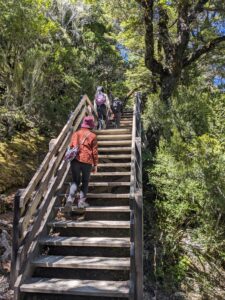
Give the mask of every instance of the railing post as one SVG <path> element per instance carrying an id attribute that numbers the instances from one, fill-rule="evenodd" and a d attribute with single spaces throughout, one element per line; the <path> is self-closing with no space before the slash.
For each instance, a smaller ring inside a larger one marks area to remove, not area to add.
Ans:
<path id="1" fill-rule="evenodd" d="M 12 289 L 13 287 L 15 282 L 17 277 L 18 277 L 18 271 L 16 267 L 17 257 L 18 250 L 19 248 L 19 230 L 20 210 L 20 198 L 24 190 L 23 189 L 19 189 L 16 194 L 14 199 L 13 218 L 13 227 L 12 246 L 12 251 L 11 264 L 10 283 Z"/>
<path id="2" fill-rule="evenodd" d="M 143 206 L 142 195 L 142 191 L 140 191 L 135 194 L 135 253 L 136 273 L 136 282 L 135 295 L 135 299 L 140 300 L 144 299 L 143 298 Z"/>

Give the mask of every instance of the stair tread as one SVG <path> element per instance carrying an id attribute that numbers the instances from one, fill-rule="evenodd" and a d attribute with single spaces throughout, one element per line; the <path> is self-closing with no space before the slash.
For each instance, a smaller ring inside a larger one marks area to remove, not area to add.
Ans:
<path id="1" fill-rule="evenodd" d="M 94 176 L 92 177 L 97 176 L 126 176 L 131 174 L 131 172 L 127 171 L 129 172 L 99 172 L 91 174 L 91 176 Z"/>
<path id="2" fill-rule="evenodd" d="M 118 152 L 131 151 L 132 148 L 130 147 L 99 147 L 98 150 L 100 152 Z"/>
<path id="3" fill-rule="evenodd" d="M 21 285 L 20 290 L 23 292 L 42 293 L 65 294 L 76 295 L 91 296 L 114 297 L 122 297 L 129 298 L 129 285 L 130 285 L 129 281 L 109 281 L 87 280 L 61 279 L 57 278 L 32 278 L 27 280 L 24 284 Z"/>
<path id="4" fill-rule="evenodd" d="M 85 208 L 85 212 L 130 212 L 130 207 L 128 206 L 92 206 Z M 76 206 L 72 206 L 72 211 L 83 212 L 84 210 L 83 208 L 79 208 Z M 55 207 L 56 210 L 62 210 L 65 208 L 63 207 Z"/>
<path id="5" fill-rule="evenodd" d="M 111 140 L 115 139 L 118 140 L 118 139 L 122 140 L 127 139 L 125 140 L 129 139 L 128 140 L 132 138 L 132 135 L 130 134 L 125 134 L 111 135 L 107 135 L 101 134 L 103 135 L 98 135 L 97 138 L 98 141 L 106 139 L 106 140 L 111 139 Z"/>
<path id="6" fill-rule="evenodd" d="M 124 238 L 104 237 L 74 237 L 54 236 L 49 236 L 39 240 L 40 245 L 41 244 L 47 245 L 66 246 L 81 246 L 94 247 L 92 246 L 99 247 L 130 247 L 130 238 L 122 237 Z"/>
<path id="7" fill-rule="evenodd" d="M 87 196 L 88 200 L 90 198 L 113 198 L 117 199 L 120 198 L 124 199 L 128 199 L 130 198 L 130 194 L 129 193 L 123 194 L 106 193 L 88 193 Z"/>
<path id="8" fill-rule="evenodd" d="M 84 227 L 89 228 L 130 228 L 130 222 L 128 221 L 116 221 L 100 220 L 80 221 L 64 220 L 66 221 L 52 221 L 48 223 L 49 226 L 56 227 L 75 227 L 80 228 Z"/>
<path id="9" fill-rule="evenodd" d="M 130 167 L 131 165 L 131 163 L 100 163 L 99 162 L 98 167 Z"/>
<path id="10" fill-rule="evenodd" d="M 116 145 L 120 146 L 127 145 L 131 145 L 132 141 L 130 140 L 113 140 L 101 141 L 102 140 L 98 141 L 98 146 L 109 145 Z"/>
<path id="11" fill-rule="evenodd" d="M 79 256 L 64 256 L 52 255 L 48 255 L 46 256 L 42 256 L 38 257 L 32 261 L 32 264 L 36 266 L 37 267 L 41 267 L 64 268 L 69 268 L 90 269 L 97 269 L 120 270 L 129 270 L 130 266 L 130 258 L 108 257 L 101 257 Z"/>
<path id="12" fill-rule="evenodd" d="M 115 154 L 110 155 L 106 154 L 101 154 L 97 156 L 99 157 L 97 158 L 104 158 L 115 159 L 119 159 L 124 158 L 129 159 L 131 158 L 131 154 L 119 154 L 115 155 Z"/>
<path id="13" fill-rule="evenodd" d="M 100 186 L 109 187 L 126 186 L 130 186 L 130 182 L 89 182 L 89 185 L 90 187 L 97 186 L 95 187 Z"/>
<path id="14" fill-rule="evenodd" d="M 125 133 L 131 133 L 131 129 L 129 128 L 130 129 L 126 128 L 121 128 L 123 129 L 109 129 L 99 130 L 95 130 L 93 131 L 97 136 L 100 135 L 106 134 L 109 135 Z"/>

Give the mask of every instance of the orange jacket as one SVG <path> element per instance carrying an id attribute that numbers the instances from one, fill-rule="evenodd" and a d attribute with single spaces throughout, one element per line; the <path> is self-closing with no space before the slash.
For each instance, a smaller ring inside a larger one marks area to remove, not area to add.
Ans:
<path id="1" fill-rule="evenodd" d="M 96 166 L 98 163 L 98 152 L 97 139 L 96 134 L 92 132 L 87 128 L 81 128 L 81 129 L 73 133 L 71 140 L 70 147 L 74 147 L 79 145 L 79 152 L 76 158 L 78 161 Z M 89 134 L 82 145 L 79 144 L 82 143 L 84 138 L 87 134 Z"/>

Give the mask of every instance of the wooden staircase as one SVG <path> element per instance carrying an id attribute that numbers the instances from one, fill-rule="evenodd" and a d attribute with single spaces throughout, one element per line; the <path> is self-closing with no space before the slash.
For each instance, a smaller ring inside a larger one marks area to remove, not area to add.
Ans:
<path id="1" fill-rule="evenodd" d="M 56 168 L 43 188 L 43 177 L 32 181 L 37 184 L 35 192 L 29 193 L 30 184 L 26 190 L 18 193 L 15 199 L 15 209 L 19 207 L 20 217 L 15 211 L 14 219 L 14 242 L 12 268 L 12 282 L 15 286 L 15 299 L 25 299 L 30 300 L 49 299 L 96 299 L 103 300 L 142 299 L 142 286 L 143 282 L 142 259 L 142 203 L 141 168 L 140 126 L 138 129 L 140 121 L 140 96 L 136 96 L 134 111 L 126 111 L 121 120 L 121 128 L 96 131 L 98 140 L 99 158 L 98 172 L 91 175 L 87 200 L 91 207 L 84 209 L 78 209 L 75 201 L 70 215 L 63 213 L 63 208 L 68 192 L 71 181 L 71 175 L 69 167 L 61 158 L 57 166 L 50 162 L 47 168 Z M 61 142 L 56 155 L 55 162 L 60 152 L 65 152 Z M 80 125 L 74 118 L 71 122 L 74 129 Z M 31 215 L 28 223 L 23 224 L 27 218 L 27 210 Z M 83 105 L 92 105 L 86 97 Z M 43 201 L 47 201 L 46 210 L 43 213 Z M 43 192 L 41 196 L 36 197 L 42 187 Z M 51 194 L 51 188 L 55 183 L 55 190 Z M 20 204 L 27 201 L 23 210 Z M 39 203 L 34 205 L 34 199 L 39 199 Z M 15 226 L 19 226 L 23 232 L 17 230 Z M 36 209 L 31 209 L 32 205 Z M 37 228 L 34 232 L 35 224 Z"/>

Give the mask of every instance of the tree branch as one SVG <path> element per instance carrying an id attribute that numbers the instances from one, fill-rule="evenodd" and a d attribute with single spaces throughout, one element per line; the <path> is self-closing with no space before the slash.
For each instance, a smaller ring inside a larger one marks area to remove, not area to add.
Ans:
<path id="1" fill-rule="evenodd" d="M 174 71 L 175 73 L 179 73 L 181 72 L 182 64 L 183 57 L 189 41 L 190 39 L 190 28 L 189 23 L 188 14 L 190 10 L 190 6 L 189 1 L 185 1 L 185 2 L 179 5 L 178 8 L 178 14 L 177 31 L 178 35 L 177 36 L 177 41 L 175 46 L 174 63 Z"/>
<path id="2" fill-rule="evenodd" d="M 154 20 L 153 21 L 154 11 L 154 0 L 146 0 L 144 1 L 140 1 L 145 3 L 145 7 L 144 16 L 146 32 L 145 33 L 145 43 L 146 47 L 145 58 L 145 63 L 147 67 L 154 75 L 157 74 L 161 75 L 161 74 L 165 72 L 169 72 L 168 69 L 164 68 L 162 64 L 155 58 L 154 47 L 154 30 L 153 26 Z"/>
<path id="3" fill-rule="evenodd" d="M 160 45 L 162 45 L 166 57 L 166 61 L 167 65 L 172 61 L 174 52 L 174 48 L 169 35 L 168 25 L 169 19 L 167 11 L 161 4 L 159 7 L 159 24 L 158 22 L 159 28 L 159 41 Z"/>
<path id="4" fill-rule="evenodd" d="M 222 37 L 218 37 L 208 43 L 200 48 L 201 49 L 198 49 L 192 54 L 188 57 L 186 57 L 183 61 L 183 67 L 187 67 L 188 66 L 192 63 L 197 60 L 203 55 L 211 51 L 219 44 L 225 41 L 225 36 L 220 36 Z"/>
<path id="5" fill-rule="evenodd" d="M 208 2 L 210 1 L 208 0 L 199 0 L 198 2 L 192 10 L 189 16 L 189 23 L 193 22 L 196 18 L 197 14 L 202 12 L 204 9 L 204 5 Z"/>
<path id="6" fill-rule="evenodd" d="M 141 5 L 143 6 L 141 7 L 147 8 L 148 5 L 146 0 L 134 0 Z"/>

